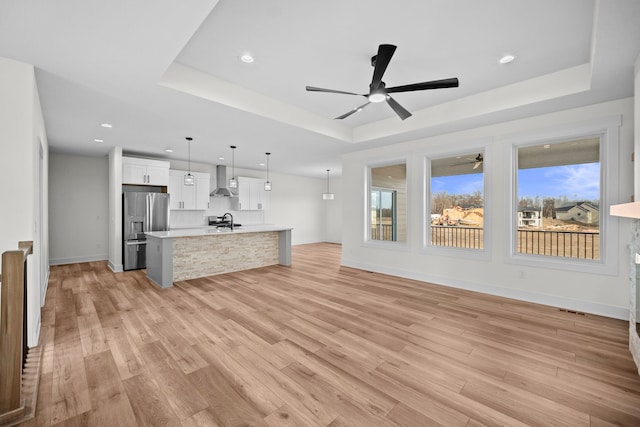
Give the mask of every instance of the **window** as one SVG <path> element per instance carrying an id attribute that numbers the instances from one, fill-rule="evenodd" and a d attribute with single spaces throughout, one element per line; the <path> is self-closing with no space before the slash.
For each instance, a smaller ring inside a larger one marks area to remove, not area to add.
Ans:
<path id="1" fill-rule="evenodd" d="M 371 240 L 386 240 L 397 241 L 397 191 L 378 188 L 372 188 L 371 193 Z"/>
<path id="2" fill-rule="evenodd" d="M 592 260 L 600 260 L 601 222 L 600 208 L 602 197 L 600 150 L 600 136 L 593 136 L 558 142 L 541 143 L 517 147 L 517 202 L 516 213 L 517 217 L 515 234 L 516 238 L 515 251 L 519 254 Z"/>
<path id="3" fill-rule="evenodd" d="M 430 160 L 429 202 L 427 215 L 428 229 L 427 243 L 432 246 L 474 249 L 484 249 L 484 215 L 485 211 L 484 200 L 484 151 L 467 153 L 454 156 Z"/>
<path id="4" fill-rule="evenodd" d="M 368 241 L 387 241 L 402 242 L 406 241 L 407 227 L 407 198 L 406 163 L 388 165 L 369 168 L 370 175 L 369 196 Z"/>

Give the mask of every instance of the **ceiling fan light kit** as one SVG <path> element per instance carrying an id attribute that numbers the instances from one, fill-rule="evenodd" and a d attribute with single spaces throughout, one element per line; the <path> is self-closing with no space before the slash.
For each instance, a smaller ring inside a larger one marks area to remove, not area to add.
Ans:
<path id="1" fill-rule="evenodd" d="M 386 44 L 381 44 L 378 49 L 378 53 L 371 58 L 371 64 L 374 68 L 373 77 L 370 85 L 368 94 L 361 94 L 350 92 L 306 86 L 306 91 L 324 92 L 351 95 L 362 96 L 368 99 L 367 103 L 355 108 L 344 114 L 334 119 L 343 119 L 359 111 L 371 103 L 380 103 L 385 101 L 403 121 L 412 115 L 412 114 L 391 97 L 389 93 L 395 93 L 426 90 L 457 87 L 459 86 L 459 79 L 453 78 L 431 81 L 387 88 L 385 83 L 382 78 L 396 49 L 396 45 Z"/>

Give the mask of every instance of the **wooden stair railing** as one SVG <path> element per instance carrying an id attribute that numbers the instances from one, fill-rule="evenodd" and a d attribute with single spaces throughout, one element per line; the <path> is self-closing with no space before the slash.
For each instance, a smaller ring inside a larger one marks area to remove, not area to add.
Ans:
<path id="1" fill-rule="evenodd" d="M 0 279 L 0 421 L 8 418 L 19 417 L 24 409 L 24 405 L 21 401 L 22 375 L 23 366 L 26 349 L 26 283 L 27 279 L 26 268 L 27 256 L 31 254 L 33 250 L 32 242 L 19 242 L 19 249 L 14 251 L 7 251 L 2 254 L 2 275 Z"/>

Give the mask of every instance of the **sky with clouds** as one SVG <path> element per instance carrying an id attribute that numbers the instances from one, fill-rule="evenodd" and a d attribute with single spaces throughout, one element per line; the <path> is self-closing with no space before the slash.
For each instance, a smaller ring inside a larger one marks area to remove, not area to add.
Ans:
<path id="1" fill-rule="evenodd" d="M 590 163 L 588 164 L 569 165 L 519 170 L 518 176 L 518 196 L 535 198 L 535 196 L 556 198 L 565 196 L 570 200 L 599 200 L 600 194 L 600 163 Z"/>
<path id="2" fill-rule="evenodd" d="M 590 163 L 588 164 L 568 165 L 520 170 L 518 174 L 518 198 L 529 197 L 533 199 L 537 196 L 544 198 L 550 197 L 561 198 L 565 196 L 570 200 L 599 200 L 600 180 L 600 163 Z M 472 174 L 468 175 L 446 176 L 431 179 L 431 192 L 436 193 L 444 191 L 450 194 L 471 194 L 477 191 L 483 191 L 483 174 Z"/>

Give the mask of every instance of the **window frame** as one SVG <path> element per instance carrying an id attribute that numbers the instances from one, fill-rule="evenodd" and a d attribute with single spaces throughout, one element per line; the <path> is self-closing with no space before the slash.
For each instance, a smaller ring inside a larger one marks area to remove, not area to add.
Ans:
<path id="1" fill-rule="evenodd" d="M 505 199 L 506 217 L 509 223 L 509 229 L 506 235 L 507 263 L 535 267 L 608 275 L 616 275 L 618 271 L 618 222 L 608 214 L 609 205 L 614 204 L 619 180 L 617 175 L 619 160 L 619 129 L 622 123 L 620 115 L 599 119 L 532 132 L 511 138 L 505 141 L 505 159 L 509 159 L 509 167 L 505 169 L 505 180 L 508 193 Z M 600 240 L 600 259 L 596 260 L 532 254 L 517 253 L 518 159 L 518 149 L 523 147 L 565 142 L 591 137 L 600 137 L 599 155 L 600 171 Z"/>
<path id="2" fill-rule="evenodd" d="M 411 165 L 409 156 L 400 156 L 402 157 L 385 158 L 384 160 L 370 161 L 365 164 L 363 169 L 364 179 L 364 202 L 363 206 L 364 224 L 364 228 L 362 232 L 362 246 L 367 247 L 389 249 L 408 252 L 411 247 L 411 221 L 412 213 L 411 180 Z M 374 186 L 372 186 L 371 169 L 374 168 L 394 165 L 404 163 L 406 170 L 405 178 L 407 195 L 406 198 L 406 238 L 404 241 L 370 240 L 371 217 L 370 219 L 371 205 L 371 191 Z"/>
<path id="3" fill-rule="evenodd" d="M 422 234 L 421 250 L 423 254 L 455 257 L 468 259 L 489 261 L 492 257 L 492 241 L 493 237 L 491 193 L 490 188 L 492 164 L 492 150 L 489 141 L 480 141 L 474 143 L 460 144 L 456 149 L 448 148 L 437 150 L 432 150 L 427 153 L 423 154 L 422 201 L 422 220 L 421 224 Z M 450 247 L 431 244 L 430 239 L 431 222 L 430 217 L 432 196 L 431 189 L 431 161 L 461 155 L 468 155 L 475 152 L 483 152 L 483 210 L 484 214 L 483 225 L 483 249 Z"/>

